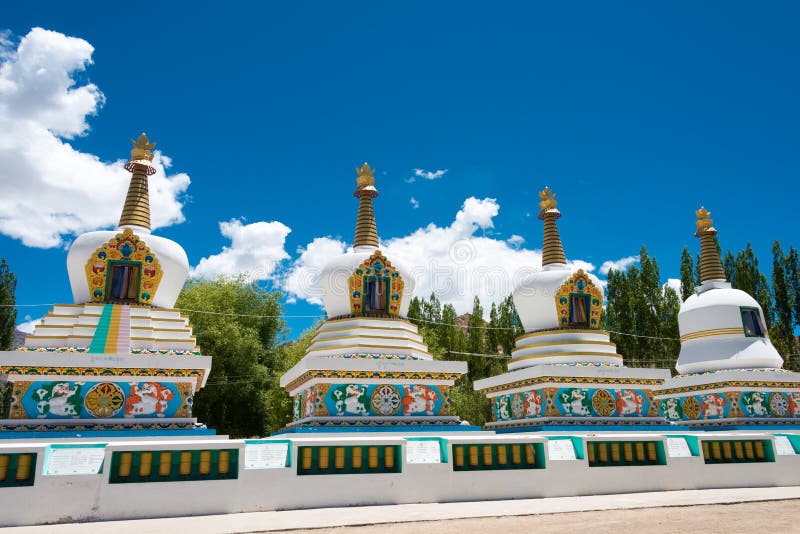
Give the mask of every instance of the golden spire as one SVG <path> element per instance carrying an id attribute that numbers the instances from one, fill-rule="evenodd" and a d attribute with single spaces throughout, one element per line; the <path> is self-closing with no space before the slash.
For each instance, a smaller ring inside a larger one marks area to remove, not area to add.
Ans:
<path id="1" fill-rule="evenodd" d="M 353 246 L 372 246 L 377 248 L 379 244 L 372 199 L 378 196 L 378 192 L 374 185 L 375 183 L 374 172 L 366 162 L 362 167 L 356 169 L 357 175 L 357 188 L 353 195 L 360 199 L 354 241 Z"/>
<path id="2" fill-rule="evenodd" d="M 701 282 L 704 283 L 711 280 L 726 280 L 725 275 L 720 256 L 714 237 L 718 232 L 713 226 L 713 222 L 710 217 L 711 213 L 702 206 L 696 213 L 697 218 L 696 225 L 697 229 L 695 236 L 700 238 L 701 242 L 701 253 L 700 264 Z"/>
<path id="3" fill-rule="evenodd" d="M 153 159 L 152 151 L 156 143 L 150 143 L 145 133 L 142 133 L 136 141 L 132 141 L 131 159 L 124 168 L 132 173 L 131 180 L 118 226 L 136 226 L 150 229 L 150 209 L 148 185 L 148 176 L 155 173 L 155 169 L 151 163 Z"/>
<path id="4" fill-rule="evenodd" d="M 566 264 L 566 260 L 561 240 L 556 225 L 556 220 L 561 216 L 560 211 L 556 208 L 557 204 L 554 193 L 547 187 L 542 191 L 538 193 L 541 200 L 539 204 L 541 210 L 538 218 L 544 221 L 544 230 L 543 249 L 542 266 L 553 264 Z"/>

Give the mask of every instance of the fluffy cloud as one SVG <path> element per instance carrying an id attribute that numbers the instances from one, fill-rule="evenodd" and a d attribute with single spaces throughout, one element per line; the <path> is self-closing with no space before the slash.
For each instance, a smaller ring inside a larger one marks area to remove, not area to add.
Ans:
<path id="1" fill-rule="evenodd" d="M 666 284 L 665 282 L 665 286 L 671 287 L 680 297 L 681 293 L 681 288 L 682 284 L 680 279 L 672 278 L 668 278 Z"/>
<path id="2" fill-rule="evenodd" d="M 318 285 L 319 276 L 326 263 L 332 258 L 342 254 L 349 250 L 345 242 L 329 237 L 317 237 L 305 247 L 298 248 L 299 256 L 284 275 L 281 284 L 289 296 L 288 301 L 293 302 L 298 298 L 313 304 L 322 305 L 322 295 Z"/>
<path id="3" fill-rule="evenodd" d="M 410 199 L 410 203 L 413 209 L 417 209 L 419 206 L 419 202 L 415 197 L 411 197 Z"/>
<path id="4" fill-rule="evenodd" d="M 25 315 L 25 321 L 17 325 L 16 329 L 26 333 L 27 334 L 32 334 L 36 326 L 42 322 L 42 318 L 32 319 L 30 315 Z"/>
<path id="5" fill-rule="evenodd" d="M 230 246 L 224 246 L 221 252 L 201 259 L 196 267 L 192 269 L 190 275 L 196 278 L 212 278 L 219 275 L 231 277 L 242 274 L 251 280 L 271 280 L 281 262 L 290 258 L 284 248 L 286 237 L 292 230 L 279 221 L 266 222 L 262 221 L 246 225 L 237 219 L 219 223 L 220 233 L 231 241 Z"/>
<path id="6" fill-rule="evenodd" d="M 0 40 L 0 233 L 22 241 L 27 246 L 45 248 L 61 246 L 67 237 L 87 231 L 116 225 L 131 175 L 123 169 L 123 161 L 103 162 L 97 156 L 76 150 L 65 141 L 86 134 L 89 128 L 87 118 L 97 113 L 105 101 L 104 95 L 94 83 L 77 84 L 75 76 L 92 64 L 93 47 L 85 40 L 34 27 L 14 48 L 6 33 Z M 157 173 L 150 178 L 150 194 L 153 227 L 158 227 L 183 222 L 183 196 L 190 182 L 189 176 L 182 173 L 167 176 L 170 159 L 157 151 L 154 163 Z"/>
<path id="7" fill-rule="evenodd" d="M 515 248 L 519 248 L 525 241 L 524 237 L 514 234 L 506 240 L 508 244 Z"/>
<path id="8" fill-rule="evenodd" d="M 500 208 L 495 199 L 469 197 L 463 204 L 451 224 L 445 226 L 429 225 L 406 236 L 393 238 L 382 242 L 381 249 L 387 256 L 410 270 L 411 280 L 407 282 L 407 288 L 419 296 L 429 296 L 433 291 L 442 301 L 454 304 L 458 313 L 471 311 L 474 295 L 478 295 L 486 308 L 509 295 L 519 280 L 540 269 L 541 251 L 522 249 L 520 239 L 513 239 L 509 242 L 486 235 L 493 225 Z M 299 251 L 301 255 L 289 269 L 282 285 L 289 295 L 316 304 L 322 303 L 316 284 L 320 270 L 330 258 L 348 250 L 344 242 L 327 237 L 317 238 Z M 571 263 L 572 267 L 592 271 L 595 267 L 588 262 L 576 261 Z"/>
<path id="9" fill-rule="evenodd" d="M 427 171 L 423 169 L 417 168 L 413 170 L 414 175 L 405 180 L 407 183 L 411 183 L 415 182 L 418 178 L 422 178 L 428 180 L 436 180 L 444 176 L 448 171 L 447 169 L 442 169 L 434 171 Z"/>
<path id="10" fill-rule="evenodd" d="M 604 262 L 601 266 L 599 272 L 603 275 L 607 275 L 611 270 L 622 271 L 626 269 L 630 266 L 639 261 L 639 256 L 631 256 L 623 258 L 616 260 L 609 260 Z"/>

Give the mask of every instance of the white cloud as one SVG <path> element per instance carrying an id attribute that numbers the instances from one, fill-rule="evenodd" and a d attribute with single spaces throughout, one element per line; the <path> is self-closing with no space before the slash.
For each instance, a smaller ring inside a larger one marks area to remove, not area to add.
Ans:
<path id="1" fill-rule="evenodd" d="M 663 285 L 670 287 L 675 290 L 680 297 L 681 293 L 681 281 L 680 279 L 672 278 L 668 278 L 666 283 Z"/>
<path id="2" fill-rule="evenodd" d="M 492 302 L 498 302 L 512 292 L 516 284 L 541 268 L 541 251 L 521 248 L 525 238 L 515 235 L 507 240 L 495 239 L 486 233 L 493 228 L 500 206 L 494 198 L 466 198 L 450 225 L 445 226 L 429 225 L 404 236 L 381 241 L 381 250 L 391 259 L 411 272 L 406 286 L 414 295 L 428 297 L 433 291 L 442 301 L 454 304 L 458 313 L 471 312 L 474 295 L 479 295 L 487 314 Z M 221 232 L 233 242 L 218 254 L 202 259 L 192 272 L 192 276 L 236 275 L 245 271 L 255 279 L 272 281 L 286 292 L 288 301 L 304 300 L 312 304 L 322 305 L 322 295 L 317 285 L 319 275 L 329 260 L 350 250 L 344 241 L 330 237 L 317 237 L 305 246 L 297 249 L 298 257 L 281 265 L 289 257 L 284 250 L 285 238 L 291 230 L 280 222 L 261 222 L 245 225 L 236 220 L 220 224 Z M 572 268 L 592 272 L 596 268 L 592 263 L 576 260 L 568 262 Z"/>
<path id="3" fill-rule="evenodd" d="M 413 209 L 417 209 L 419 206 L 419 202 L 416 198 L 412 197 L 410 199 L 410 203 Z"/>
<path id="4" fill-rule="evenodd" d="M 631 256 L 623 258 L 616 260 L 609 260 L 604 262 L 601 266 L 599 272 L 603 275 L 607 275 L 611 270 L 622 271 L 626 269 L 630 266 L 639 261 L 639 256 Z"/>
<path id="5" fill-rule="evenodd" d="M 487 312 L 491 303 L 499 301 L 512 292 L 515 283 L 531 273 L 540 269 L 541 251 L 521 249 L 508 242 L 480 234 L 494 226 L 494 218 L 499 212 L 499 204 L 492 198 L 479 199 L 472 197 L 466 199 L 449 226 L 430 224 L 407 235 L 386 240 L 381 243 L 381 250 L 391 259 L 410 270 L 411 278 L 406 287 L 412 288 L 415 295 L 428 297 L 433 291 L 442 301 L 452 303 L 459 314 L 472 310 L 473 295 L 478 295 Z M 292 298 L 299 298 L 315 304 L 321 304 L 321 296 L 316 286 L 318 274 L 331 257 L 345 252 L 348 248 L 343 241 L 321 236 L 299 250 L 300 256 L 289 269 L 282 286 Z M 571 262 L 572 267 L 592 271 L 595 266 L 586 262 Z"/>
<path id="6" fill-rule="evenodd" d="M 514 234 L 506 240 L 509 245 L 517 249 L 525 242 L 525 238 L 519 235 L 515 234 Z"/>
<path id="7" fill-rule="evenodd" d="M 231 241 L 230 246 L 225 246 L 220 253 L 203 258 L 199 262 L 191 271 L 190 276 L 197 278 L 211 278 L 218 276 L 232 277 L 243 274 L 251 280 L 271 280 L 281 261 L 290 259 L 284 248 L 286 237 L 292 230 L 279 221 L 266 222 L 261 221 L 245 225 L 238 219 L 219 223 L 220 233 Z"/>
<path id="8" fill-rule="evenodd" d="M 25 322 L 18 324 L 15 328 L 28 334 L 33 333 L 34 329 L 37 325 L 41 323 L 42 318 L 32 319 L 30 315 L 25 315 Z"/>
<path id="9" fill-rule="evenodd" d="M 103 162 L 95 155 L 78 151 L 62 140 L 85 135 L 89 128 L 86 118 L 96 114 L 105 101 L 104 93 L 93 83 L 77 84 L 75 76 L 92 64 L 93 47 L 85 40 L 34 27 L 13 49 L 7 33 L 0 37 L 0 233 L 22 241 L 27 246 L 45 248 L 61 246 L 68 236 L 117 224 L 131 175 L 123 167 L 123 161 Z M 190 183 L 189 175 L 182 173 L 167 176 L 165 171 L 170 165 L 170 159 L 156 151 L 154 163 L 157 172 L 150 179 L 151 221 L 154 228 L 183 222 L 183 196 Z M 120 139 L 121 155 L 129 150 L 125 139 Z"/>
<path id="10" fill-rule="evenodd" d="M 405 180 L 408 183 L 414 183 L 417 178 L 422 178 L 428 180 L 436 180 L 444 176 L 448 171 L 447 169 L 441 169 L 434 171 L 428 171 L 418 168 L 414 168 L 414 175 Z"/>
<path id="11" fill-rule="evenodd" d="M 319 274 L 331 258 L 341 255 L 349 249 L 343 241 L 334 239 L 330 237 L 317 237 L 305 247 L 298 248 L 299 257 L 288 270 L 282 281 L 282 286 L 289 296 L 288 300 L 292 302 L 299 298 L 313 304 L 322 305 L 322 296 L 318 284 Z"/>

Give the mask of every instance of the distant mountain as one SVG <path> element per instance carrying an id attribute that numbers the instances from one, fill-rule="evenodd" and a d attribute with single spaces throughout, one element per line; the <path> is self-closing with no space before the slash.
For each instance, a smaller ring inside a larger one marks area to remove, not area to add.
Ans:
<path id="1" fill-rule="evenodd" d="M 15 329 L 14 334 L 12 345 L 12 351 L 17 349 L 25 344 L 25 338 L 27 334 L 19 329 Z"/>

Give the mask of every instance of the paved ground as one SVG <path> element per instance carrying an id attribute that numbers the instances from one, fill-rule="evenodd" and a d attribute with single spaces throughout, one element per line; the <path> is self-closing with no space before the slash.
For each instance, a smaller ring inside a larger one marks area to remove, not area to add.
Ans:
<path id="1" fill-rule="evenodd" d="M 562 513 L 531 516 L 515 516 L 373 525 L 357 527 L 341 527 L 306 530 L 293 530 L 280 532 L 324 534 L 337 533 L 368 534 L 372 533 L 391 534 L 429 533 L 444 534 L 507 534 L 517 532 L 535 532 L 539 534 L 592 531 L 592 533 L 639 534 L 643 532 L 654 533 L 681 533 L 728 534 L 742 532 L 755 532 L 786 533 L 800 531 L 798 516 L 800 509 L 800 500 L 786 500 L 736 504 L 689 506 Z"/>
<path id="2" fill-rule="evenodd" d="M 208 516 L 120 521 L 9 528 L 2 534 L 88 534 L 113 532 L 117 534 L 143 534 L 169 532 L 213 533 L 218 534 L 314 529 L 318 532 L 362 531 L 367 532 L 456 532 L 460 534 L 472 532 L 505 534 L 530 529 L 545 533 L 572 527 L 595 532 L 744 532 L 749 531 L 800 532 L 800 487 L 781 488 L 748 488 L 682 491 L 457 503 L 396 505 L 248 513 Z"/>

